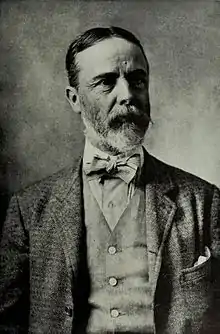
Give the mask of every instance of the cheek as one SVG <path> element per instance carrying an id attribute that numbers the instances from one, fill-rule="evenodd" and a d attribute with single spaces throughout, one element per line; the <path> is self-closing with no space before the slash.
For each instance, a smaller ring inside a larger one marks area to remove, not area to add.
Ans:
<path id="1" fill-rule="evenodd" d="M 93 92 L 86 90 L 81 90 L 79 93 L 79 98 L 85 114 L 90 114 L 91 117 L 96 118 L 98 117 L 101 120 L 105 120 L 108 115 L 111 111 L 115 104 L 114 99 L 111 95 L 112 94 L 108 94 L 97 92 Z"/>
<path id="2" fill-rule="evenodd" d="M 101 93 L 93 94 L 92 99 L 93 103 L 100 107 L 100 109 L 103 109 L 108 110 L 109 106 L 111 105 L 111 101 L 112 99 L 110 94 L 104 93 L 103 92 Z"/>
<path id="3" fill-rule="evenodd" d="M 139 98 L 140 103 L 143 105 L 144 105 L 148 104 L 149 100 L 149 94 L 145 91 L 142 93 L 140 93 Z"/>
<path id="4" fill-rule="evenodd" d="M 145 94 L 140 95 L 138 100 L 137 103 L 138 101 L 138 106 L 142 112 L 146 112 L 146 110 L 148 114 L 149 112 L 149 106 L 150 106 L 149 102 L 149 98 L 148 94 L 144 93 Z"/>
<path id="5" fill-rule="evenodd" d="M 102 120 L 102 108 L 100 104 L 100 101 L 92 97 L 88 94 L 84 94 L 80 96 L 80 100 L 81 110 L 85 117 L 93 123 L 97 121 L 98 120 Z"/>
<path id="6" fill-rule="evenodd" d="M 112 108 L 112 105 L 107 98 L 105 98 L 98 96 L 90 101 L 90 105 L 91 107 L 92 105 L 96 112 L 96 114 L 99 119 L 104 121 L 108 116 Z"/>

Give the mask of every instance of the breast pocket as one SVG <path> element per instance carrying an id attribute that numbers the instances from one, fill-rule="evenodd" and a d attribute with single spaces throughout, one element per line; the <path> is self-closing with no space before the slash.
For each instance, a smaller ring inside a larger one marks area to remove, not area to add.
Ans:
<path id="1" fill-rule="evenodd" d="M 195 263 L 193 267 L 186 268 L 181 271 L 180 279 L 181 279 L 182 284 L 188 283 L 188 284 L 192 283 L 197 280 L 210 277 L 211 275 L 211 253 L 208 247 L 205 247 L 205 255 L 203 256 L 199 256 L 198 260 Z"/>
<path id="2" fill-rule="evenodd" d="M 208 254 L 209 254 L 203 262 L 192 267 L 183 269 L 180 275 L 180 282 L 186 307 L 188 311 L 188 316 L 196 320 L 200 321 L 202 317 L 206 312 L 210 306 L 212 298 L 211 279 L 211 254 L 208 248 Z"/>

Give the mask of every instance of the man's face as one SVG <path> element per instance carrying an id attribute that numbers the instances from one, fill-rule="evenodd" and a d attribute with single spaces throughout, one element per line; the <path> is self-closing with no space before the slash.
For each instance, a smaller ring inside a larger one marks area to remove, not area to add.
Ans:
<path id="1" fill-rule="evenodd" d="M 78 88 L 78 96 L 83 119 L 86 127 L 87 134 L 94 138 L 90 138 L 96 145 L 103 146 L 113 152 L 118 153 L 132 148 L 141 143 L 143 139 L 149 123 L 150 115 L 148 88 L 148 70 L 146 61 L 139 47 L 132 43 L 120 38 L 114 37 L 102 41 L 77 54 L 76 61 L 79 67 Z"/>

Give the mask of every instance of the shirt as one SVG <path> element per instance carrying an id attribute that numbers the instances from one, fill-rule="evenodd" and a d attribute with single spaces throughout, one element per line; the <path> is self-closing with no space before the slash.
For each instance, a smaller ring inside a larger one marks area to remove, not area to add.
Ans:
<path id="1" fill-rule="evenodd" d="M 135 178 L 128 184 L 120 178 L 117 177 L 117 175 L 111 178 L 103 179 L 101 183 L 101 178 L 93 178 L 89 180 L 89 184 L 92 192 L 98 203 L 100 208 L 103 213 L 106 220 L 112 231 L 115 227 L 122 214 L 129 203 L 135 191 L 136 187 L 136 182 L 140 175 L 140 172 L 144 162 L 144 158 L 143 147 L 140 145 L 136 150 L 127 152 L 127 153 L 116 156 L 112 156 L 106 153 L 101 151 L 97 148 L 92 145 L 88 140 L 86 140 L 83 159 L 83 166 L 88 162 L 92 161 L 94 155 L 98 155 L 104 158 L 118 159 L 136 154 L 140 154 L 140 165 Z"/>

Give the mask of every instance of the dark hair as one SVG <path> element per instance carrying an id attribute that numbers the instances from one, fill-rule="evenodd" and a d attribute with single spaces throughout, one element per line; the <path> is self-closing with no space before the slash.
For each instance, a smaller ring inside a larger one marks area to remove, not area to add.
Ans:
<path id="1" fill-rule="evenodd" d="M 67 52 L 66 59 L 66 68 L 68 76 L 70 86 L 77 88 L 78 86 L 78 74 L 79 70 L 75 60 L 77 54 L 82 51 L 90 47 L 103 40 L 114 37 L 118 37 L 126 40 L 138 46 L 141 50 L 143 54 L 147 64 L 148 69 L 149 71 L 148 61 L 145 54 L 144 50 L 139 40 L 130 32 L 124 29 L 119 27 L 115 27 L 111 26 L 106 28 L 100 27 L 94 28 L 86 31 L 82 34 L 77 37 L 70 45 Z"/>

